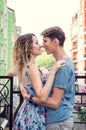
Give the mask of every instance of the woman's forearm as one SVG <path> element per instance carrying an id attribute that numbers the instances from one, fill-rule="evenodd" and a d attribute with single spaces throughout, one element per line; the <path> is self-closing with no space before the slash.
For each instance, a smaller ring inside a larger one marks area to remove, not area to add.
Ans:
<path id="1" fill-rule="evenodd" d="M 49 75 L 46 83 L 44 87 L 41 89 L 40 94 L 40 100 L 43 102 L 45 102 L 47 99 L 51 90 L 54 79 L 55 75 L 55 71 L 51 70 L 50 74 Z"/>
<path id="2" fill-rule="evenodd" d="M 47 99 L 51 90 L 53 83 L 55 75 L 55 74 L 58 70 L 59 68 L 65 65 L 65 61 L 64 60 L 60 60 L 58 61 L 54 64 L 48 77 L 48 79 L 44 87 L 41 89 L 40 94 L 40 98 L 42 102 L 45 102 Z"/>

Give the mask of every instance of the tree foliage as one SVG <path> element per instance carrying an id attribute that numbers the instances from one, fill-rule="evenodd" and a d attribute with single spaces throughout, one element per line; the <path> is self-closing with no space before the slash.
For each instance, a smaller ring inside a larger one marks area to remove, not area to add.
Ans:
<path id="1" fill-rule="evenodd" d="M 42 55 L 38 56 L 36 61 L 37 61 L 38 66 L 40 67 L 44 67 L 51 68 L 51 67 L 55 61 L 54 57 L 51 55 L 47 55 L 46 51 L 43 49 L 42 50 Z"/>

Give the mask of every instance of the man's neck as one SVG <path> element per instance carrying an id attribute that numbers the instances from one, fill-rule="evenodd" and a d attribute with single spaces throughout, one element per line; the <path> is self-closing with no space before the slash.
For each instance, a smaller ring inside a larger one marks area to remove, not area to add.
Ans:
<path id="1" fill-rule="evenodd" d="M 64 49 L 62 49 L 58 51 L 55 51 L 53 55 L 56 60 L 56 61 L 66 57 L 69 56 L 65 53 Z"/>

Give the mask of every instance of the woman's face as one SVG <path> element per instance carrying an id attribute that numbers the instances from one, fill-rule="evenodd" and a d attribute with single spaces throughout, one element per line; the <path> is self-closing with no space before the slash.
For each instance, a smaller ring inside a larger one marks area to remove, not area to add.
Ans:
<path id="1" fill-rule="evenodd" d="M 35 56 L 40 55 L 41 55 L 41 47 L 38 43 L 38 42 L 37 38 L 33 36 L 33 42 L 31 50 L 31 54 Z"/>

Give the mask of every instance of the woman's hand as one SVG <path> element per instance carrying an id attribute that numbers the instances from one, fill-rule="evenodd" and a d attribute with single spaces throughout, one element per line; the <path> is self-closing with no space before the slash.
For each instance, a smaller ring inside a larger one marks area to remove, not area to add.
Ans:
<path id="1" fill-rule="evenodd" d="M 17 74 L 15 69 L 12 69 L 8 71 L 6 75 L 10 77 L 16 76 Z"/>
<path id="2" fill-rule="evenodd" d="M 7 74 L 7 76 L 12 77 L 15 75 L 13 71 L 14 70 L 10 70 Z"/>
<path id="3" fill-rule="evenodd" d="M 25 99 L 29 100 L 30 96 L 27 92 L 23 85 L 21 83 L 20 86 L 21 93 L 24 99 Z"/>
<path id="4" fill-rule="evenodd" d="M 60 60 L 56 62 L 53 66 L 51 72 L 55 72 L 55 74 L 57 70 L 62 67 L 65 66 L 66 62 L 65 60 Z"/>

